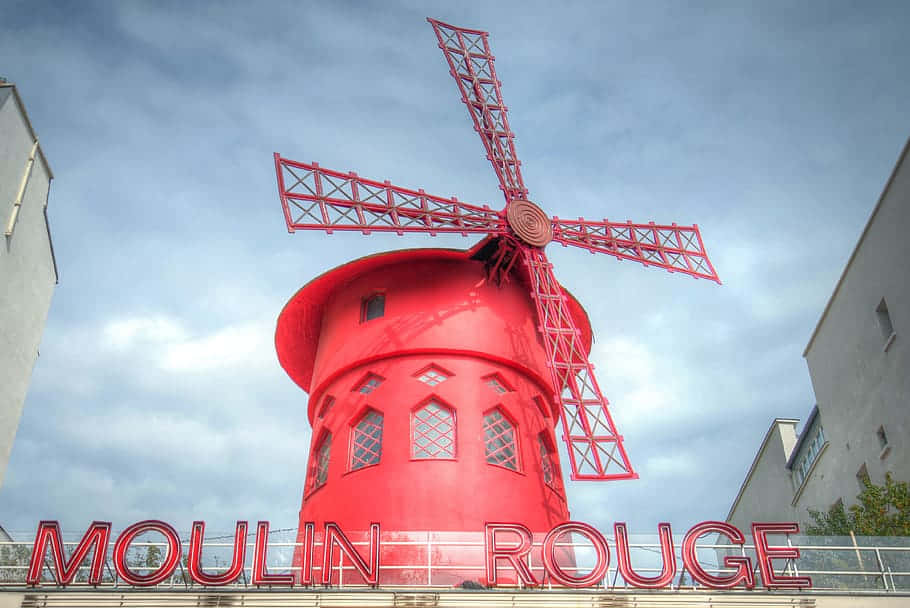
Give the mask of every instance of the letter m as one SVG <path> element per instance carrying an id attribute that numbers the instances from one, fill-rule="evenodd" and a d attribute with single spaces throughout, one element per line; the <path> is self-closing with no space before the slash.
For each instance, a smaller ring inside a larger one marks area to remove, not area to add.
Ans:
<path id="1" fill-rule="evenodd" d="M 79 567 L 86 557 L 90 549 L 94 548 L 90 569 L 88 582 L 94 586 L 101 582 L 111 528 L 111 522 L 93 522 L 71 554 L 68 563 L 64 555 L 59 523 L 55 521 L 41 521 L 38 527 L 26 580 L 27 584 L 31 586 L 40 585 L 47 545 L 51 545 L 51 555 L 54 567 L 52 573 L 58 585 L 64 586 L 72 582 Z"/>

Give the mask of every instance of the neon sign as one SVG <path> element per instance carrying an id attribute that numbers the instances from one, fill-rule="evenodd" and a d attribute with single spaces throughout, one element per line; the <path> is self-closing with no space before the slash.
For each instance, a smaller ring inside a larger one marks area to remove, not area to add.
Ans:
<path id="1" fill-rule="evenodd" d="M 486 523 L 484 533 L 484 569 L 487 584 L 492 587 L 503 584 L 499 576 L 507 571 L 524 586 L 535 587 L 544 583 L 534 576 L 527 559 L 535 549 L 549 583 L 572 588 L 593 587 L 605 578 L 609 567 L 611 552 L 606 537 L 587 523 L 569 521 L 553 527 L 544 537 L 539 547 L 534 546 L 532 532 L 522 524 L 511 522 Z M 380 585 L 380 523 L 370 524 L 367 554 L 363 556 L 335 522 L 326 522 L 323 529 L 321 567 L 315 567 L 316 525 L 307 521 L 301 528 L 303 542 L 295 558 L 297 574 L 267 572 L 269 522 L 259 521 L 256 527 L 250 582 L 254 586 L 289 587 L 331 584 L 332 565 L 341 553 L 366 584 L 375 587 Z M 162 583 L 172 576 L 182 557 L 182 546 L 176 529 L 162 521 L 145 519 L 124 529 L 114 542 L 113 565 L 119 579 L 129 585 L 145 588 Z M 93 521 L 67 560 L 64 554 L 59 522 L 41 521 L 38 527 L 26 579 L 28 586 L 40 586 L 48 550 L 53 568 L 48 567 L 57 585 L 66 586 L 75 580 L 76 572 L 92 551 L 87 582 L 93 586 L 101 583 L 111 535 L 111 523 Z M 744 556 L 725 556 L 722 565 L 733 573 L 711 574 L 698 561 L 696 543 L 705 535 L 716 534 L 725 538 L 732 547 L 745 547 L 745 537 L 739 529 L 725 522 L 706 521 L 695 525 L 684 535 L 681 547 L 682 566 L 695 583 L 710 589 L 755 589 L 756 583 L 752 558 Z M 777 574 L 772 560 L 796 560 L 801 555 L 798 548 L 769 545 L 768 535 L 799 533 L 797 523 L 753 523 L 751 527 L 757 564 L 762 586 L 768 589 L 789 589 L 812 588 L 811 577 Z M 658 527 L 662 568 L 656 576 L 644 576 L 633 569 L 626 523 L 614 523 L 617 571 L 631 588 L 660 589 L 670 587 L 679 572 L 671 525 L 662 522 Z M 192 524 L 186 563 L 190 578 L 199 585 L 214 587 L 235 583 L 243 574 L 246 556 L 248 521 L 237 521 L 230 567 L 216 574 L 204 572 L 202 565 L 202 545 L 206 523 L 197 521 Z M 128 549 L 138 536 L 150 532 L 164 536 L 167 549 L 163 562 L 150 572 L 141 574 L 131 570 L 126 558 Z M 572 573 L 559 563 L 560 539 L 569 534 L 581 535 L 594 547 L 595 566 L 586 574 Z M 313 576 L 316 569 L 321 570 L 318 580 Z"/>

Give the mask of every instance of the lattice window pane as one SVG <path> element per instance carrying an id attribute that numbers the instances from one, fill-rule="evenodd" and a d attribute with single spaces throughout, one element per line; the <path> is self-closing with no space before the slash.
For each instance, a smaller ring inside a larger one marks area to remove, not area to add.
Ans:
<path id="1" fill-rule="evenodd" d="M 486 459 L 488 463 L 495 464 L 516 471 L 518 470 L 518 452 L 514 428 L 512 423 L 496 408 L 484 416 L 483 427 Z"/>
<path id="2" fill-rule="evenodd" d="M 364 394 L 368 394 L 372 392 L 382 383 L 383 380 L 384 379 L 374 374 L 372 374 L 367 377 L 357 389 L 357 392 Z"/>
<path id="3" fill-rule="evenodd" d="M 335 402 L 335 398 L 330 395 L 326 395 L 322 402 L 320 410 L 318 416 L 321 419 L 325 417 L 331 410 Z"/>
<path id="4" fill-rule="evenodd" d="M 558 489 L 559 483 L 559 475 L 556 468 L 552 452 L 542 434 L 538 438 L 541 466 L 545 483 L 555 489 Z"/>
<path id="5" fill-rule="evenodd" d="M 327 480 L 329 467 L 331 443 L 332 434 L 326 434 L 312 456 L 311 457 L 311 490 L 318 488 L 325 484 Z"/>
<path id="6" fill-rule="evenodd" d="M 505 393 L 511 390 L 506 384 L 504 380 L 497 374 L 494 374 L 485 378 L 484 377 L 484 382 L 494 390 L 498 393 Z"/>
<path id="7" fill-rule="evenodd" d="M 376 411 L 370 411 L 358 422 L 353 431 L 351 447 L 351 457 L 350 470 L 356 470 L 371 465 L 379 463 L 381 455 L 383 428 L 383 415 Z"/>
<path id="8" fill-rule="evenodd" d="M 455 427 L 454 412 L 435 402 L 430 402 L 413 414 L 413 445 L 412 449 L 413 457 L 420 459 L 455 458 Z"/>
<path id="9" fill-rule="evenodd" d="M 438 368 L 432 367 L 424 371 L 418 376 L 418 380 L 430 386 L 435 386 L 448 379 L 448 376 Z"/>

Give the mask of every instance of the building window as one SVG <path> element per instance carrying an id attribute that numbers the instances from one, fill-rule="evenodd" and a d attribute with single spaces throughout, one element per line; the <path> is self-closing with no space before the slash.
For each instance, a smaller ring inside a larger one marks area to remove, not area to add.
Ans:
<path id="1" fill-rule="evenodd" d="M 820 424 L 816 424 L 814 430 L 811 431 L 811 435 L 802 448 L 802 453 L 796 461 L 793 467 L 794 480 L 797 488 L 801 486 L 818 456 L 825 442 L 824 434 Z"/>
<path id="2" fill-rule="evenodd" d="M 869 475 L 867 469 L 865 462 L 859 469 L 856 474 L 857 482 L 861 491 L 865 489 L 867 485 L 871 483 Z"/>
<path id="3" fill-rule="evenodd" d="M 483 378 L 484 383 L 498 393 L 502 394 L 513 390 L 498 373 L 494 373 Z"/>
<path id="4" fill-rule="evenodd" d="M 326 433 L 319 442 L 317 447 L 311 455 L 310 469 L 310 491 L 317 489 L 326 483 L 328 475 L 330 457 L 331 441 L 332 436 L 331 433 Z"/>
<path id="5" fill-rule="evenodd" d="M 881 425 L 876 432 L 877 438 L 881 449 L 883 449 L 888 446 L 888 441 L 885 430 Z"/>
<path id="6" fill-rule="evenodd" d="M 363 300 L 361 311 L 361 322 L 365 322 L 377 318 L 384 316 L 385 299 L 385 295 L 380 293 L 376 293 Z"/>
<path id="7" fill-rule="evenodd" d="M 893 341 L 895 336 L 889 311 L 885 299 L 882 298 L 876 309 L 877 320 L 881 331 L 884 344 L 884 349 L 887 350 Z"/>
<path id="8" fill-rule="evenodd" d="M 412 414 L 412 453 L 414 459 L 449 459 L 455 457 L 455 421 L 454 412 L 446 407 L 434 401 L 430 401 Z"/>
<path id="9" fill-rule="evenodd" d="M 350 470 L 357 470 L 380 462 L 383 430 L 383 416 L 380 412 L 373 410 L 368 410 L 360 419 L 352 430 L 350 464 Z"/>
<path id="10" fill-rule="evenodd" d="M 334 397 L 330 395 L 326 395 L 322 402 L 318 415 L 318 419 L 323 419 L 331 410 L 334 405 L 335 401 Z"/>
<path id="11" fill-rule="evenodd" d="M 555 490 L 559 490 L 559 473 L 554 456 L 555 450 L 545 432 L 538 435 L 538 445 L 543 478 L 546 484 Z"/>
<path id="12" fill-rule="evenodd" d="M 357 392 L 361 394 L 371 394 L 385 379 L 375 374 L 369 373 L 361 379 L 361 381 L 354 387 L 353 392 Z"/>
<path id="13" fill-rule="evenodd" d="M 483 429 L 486 461 L 491 464 L 501 466 L 514 471 L 519 471 L 518 458 L 518 450 L 514 426 L 497 407 L 483 416 Z"/>
<path id="14" fill-rule="evenodd" d="M 542 396 L 538 395 L 533 397 L 533 400 L 540 413 L 544 419 L 550 418 L 550 413 L 544 400 Z"/>
<path id="15" fill-rule="evenodd" d="M 437 385 L 448 379 L 451 374 L 442 370 L 435 366 L 432 365 L 415 375 L 418 380 L 432 387 Z"/>

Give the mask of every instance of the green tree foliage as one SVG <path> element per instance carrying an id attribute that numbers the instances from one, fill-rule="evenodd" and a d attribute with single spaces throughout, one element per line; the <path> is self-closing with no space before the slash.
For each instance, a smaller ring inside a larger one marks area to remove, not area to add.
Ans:
<path id="1" fill-rule="evenodd" d="M 857 504 L 846 508 L 843 503 L 839 502 L 826 511 L 809 509 L 809 513 L 814 522 L 806 528 L 807 535 L 834 536 L 844 536 L 852 533 L 861 536 L 910 536 L 910 484 L 904 481 L 895 481 L 888 472 L 883 485 L 872 484 L 868 479 L 864 480 L 864 488 L 857 497 Z"/>

